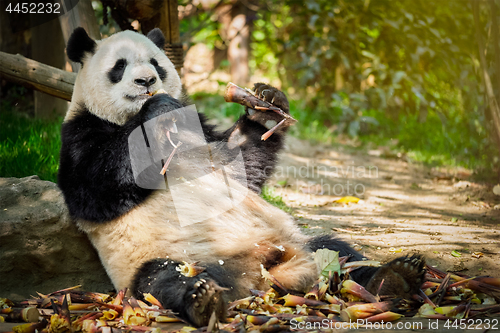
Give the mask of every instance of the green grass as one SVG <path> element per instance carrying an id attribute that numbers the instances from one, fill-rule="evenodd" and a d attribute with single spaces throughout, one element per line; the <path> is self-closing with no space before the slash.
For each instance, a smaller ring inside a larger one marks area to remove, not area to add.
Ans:
<path id="1" fill-rule="evenodd" d="M 398 152 L 405 152 L 413 160 L 431 166 L 450 166 L 455 167 L 459 166 L 480 172 L 493 173 L 499 165 L 498 151 L 495 144 L 489 139 L 487 130 L 480 125 L 478 121 L 457 117 L 449 119 L 445 125 L 437 114 L 429 113 L 426 122 L 420 122 L 417 115 L 400 115 L 397 120 L 387 118 L 378 111 L 370 110 L 371 115 L 378 119 L 380 126 L 369 134 L 359 137 L 366 148 L 380 145 L 391 146 Z"/>
<path id="2" fill-rule="evenodd" d="M 59 153 L 61 145 L 60 134 L 62 119 L 51 121 L 41 120 L 29 118 L 19 113 L 15 113 L 9 106 L 3 105 L 0 115 L 0 177 L 24 177 L 32 175 L 38 175 L 41 179 L 56 182 L 59 159 Z"/>
<path id="3" fill-rule="evenodd" d="M 280 195 L 276 194 L 274 188 L 266 186 L 264 186 L 261 193 L 261 197 L 273 205 L 282 210 L 291 214 L 292 210 L 289 206 L 287 206 Z"/>

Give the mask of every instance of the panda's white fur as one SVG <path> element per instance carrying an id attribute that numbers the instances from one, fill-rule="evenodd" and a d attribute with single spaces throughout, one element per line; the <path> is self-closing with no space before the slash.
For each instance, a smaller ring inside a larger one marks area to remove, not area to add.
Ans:
<path id="1" fill-rule="evenodd" d="M 143 203 L 126 214 L 112 222 L 100 225 L 80 220 L 78 224 L 79 228 L 87 233 L 94 246 L 98 249 L 101 260 L 117 290 L 131 286 L 132 279 L 141 263 L 151 259 L 161 258 L 166 260 L 172 258 L 192 263 L 197 262 L 222 264 L 227 266 L 243 264 L 231 261 L 238 254 L 244 254 L 250 258 L 259 252 L 266 252 L 278 246 L 286 251 L 290 260 L 279 266 L 274 267 L 269 271 L 287 287 L 305 288 L 311 284 L 316 276 L 316 266 L 309 252 L 303 249 L 308 238 L 301 234 L 288 214 L 270 205 L 251 191 L 238 208 L 230 210 L 202 222 L 182 227 L 178 223 L 171 197 L 165 192 L 158 191 Z M 261 276 L 261 269 L 259 260 L 247 260 L 245 270 L 241 272 L 242 277 L 239 281 L 242 289 L 265 289 L 264 280 Z M 216 195 L 218 190 L 213 188 L 213 184 L 221 184 L 205 179 Z"/>
<path id="2" fill-rule="evenodd" d="M 87 53 L 81 61 L 85 64 L 78 73 L 73 92 L 72 100 L 67 113 L 65 122 L 81 110 L 82 105 L 86 106 L 90 112 L 101 118 L 122 126 L 131 116 L 137 114 L 149 96 L 144 96 L 146 89 L 133 84 L 134 78 L 142 76 L 153 75 L 157 77 L 156 83 L 150 87 L 149 91 L 165 90 L 168 94 L 177 99 L 181 97 L 182 87 L 180 78 L 173 64 L 157 46 L 149 39 L 133 31 L 122 31 L 103 40 L 96 41 L 97 45 L 93 54 Z M 107 72 L 115 65 L 116 59 L 126 59 L 129 64 L 125 69 L 124 78 L 118 84 L 110 85 L 105 78 Z M 162 67 L 166 70 L 168 79 L 163 82 L 159 79 L 153 65 L 149 63 L 150 58 L 155 58 Z"/>

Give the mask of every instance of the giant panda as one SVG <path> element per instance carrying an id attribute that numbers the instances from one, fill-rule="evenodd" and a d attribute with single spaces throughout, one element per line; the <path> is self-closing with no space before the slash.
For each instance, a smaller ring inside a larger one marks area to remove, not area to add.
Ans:
<path id="1" fill-rule="evenodd" d="M 127 288 L 132 295 L 141 299 L 144 293 L 150 293 L 186 321 L 196 326 L 205 326 L 214 312 L 223 321 L 227 301 L 247 296 L 250 289 L 263 289 L 269 286 L 260 274 L 263 266 L 289 291 L 307 291 L 318 277 L 318 271 L 311 254 L 320 247 L 339 251 L 341 256 L 350 256 L 352 260 L 363 260 L 363 256 L 332 235 L 310 238 L 302 234 L 289 215 L 263 200 L 258 194 L 276 162 L 277 155 L 283 146 L 286 129 L 277 130 L 266 142 L 260 136 L 280 119 L 277 114 L 247 109 L 231 128 L 221 133 L 207 123 L 205 117 L 190 110 L 182 91 L 181 81 L 172 63 L 162 50 L 166 39 L 159 29 L 154 29 L 145 36 L 133 31 L 120 32 L 100 41 L 93 41 L 81 27 L 72 33 L 67 45 L 67 54 L 71 60 L 82 65 L 76 80 L 71 102 L 62 126 L 62 143 L 58 181 L 70 213 L 78 227 L 88 235 L 116 289 Z M 407 297 L 417 291 L 424 277 L 424 260 L 419 255 L 398 258 L 379 268 L 365 267 L 351 272 L 351 278 L 375 293 Z M 282 92 L 268 85 L 260 83 L 255 85 L 255 93 L 287 112 L 289 108 L 287 99 Z M 134 168 L 135 153 L 148 159 L 148 150 L 153 143 L 165 151 L 162 159 L 151 157 L 139 176 Z M 232 192 L 239 195 L 237 204 L 221 210 L 218 203 L 227 196 L 228 181 Z M 205 142 L 205 146 L 193 144 L 190 149 L 173 153 L 176 140 L 181 137 L 188 147 L 191 142 Z M 186 262 L 204 268 L 199 274 L 181 274 L 180 269 Z M 145 126 L 152 123 L 147 140 L 134 148 L 131 136 L 145 134 Z M 172 159 L 164 176 L 157 178 L 168 155 Z M 179 197 L 178 187 L 188 182 L 192 190 Z M 191 121 L 199 123 L 200 132 L 183 124 Z M 239 159 L 244 170 L 233 170 L 230 165 Z M 152 179 L 153 186 L 141 184 L 140 179 Z M 207 151 L 219 164 L 207 162 Z M 226 166 L 222 182 L 220 165 Z M 150 95 L 162 88 L 166 93 Z M 188 223 L 192 215 L 197 223 Z"/>

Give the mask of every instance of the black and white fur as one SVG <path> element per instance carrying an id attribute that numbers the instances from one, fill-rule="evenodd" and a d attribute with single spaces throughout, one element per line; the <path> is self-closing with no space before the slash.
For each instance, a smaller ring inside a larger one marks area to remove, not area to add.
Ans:
<path id="1" fill-rule="evenodd" d="M 268 287 L 261 274 L 261 264 L 288 289 L 306 291 L 318 277 L 318 271 L 310 253 L 321 247 L 339 251 L 341 256 L 350 255 L 353 260 L 362 260 L 362 256 L 342 241 L 330 236 L 309 239 L 301 233 L 290 216 L 265 201 L 257 195 L 275 164 L 277 154 L 283 146 L 284 131 L 273 134 L 267 141 L 260 141 L 261 135 L 277 121 L 275 113 L 264 113 L 249 109 L 231 128 L 221 134 L 208 125 L 200 114 L 204 138 L 220 157 L 230 156 L 235 149 L 241 149 L 246 170 L 246 186 L 251 190 L 237 207 L 195 224 L 180 226 L 170 191 L 145 189 L 136 185 L 132 172 L 127 139 L 131 132 L 145 122 L 163 114 L 172 114 L 184 106 L 180 79 L 173 65 L 163 52 L 164 37 L 160 30 L 155 29 L 146 36 L 130 31 L 121 32 L 101 41 L 93 41 L 82 28 L 77 28 L 68 42 L 67 53 L 71 60 L 83 64 L 76 81 L 72 100 L 62 128 L 62 146 L 60 158 L 59 183 L 72 216 L 81 230 L 87 233 L 116 289 L 130 288 L 135 296 L 141 298 L 143 293 L 151 293 L 167 308 L 171 308 L 183 318 L 196 326 L 205 326 L 214 311 L 220 319 L 224 317 L 226 301 L 246 296 L 250 289 L 264 289 Z M 376 293 L 383 278 L 381 293 L 405 296 L 416 292 L 423 277 L 423 260 L 418 256 L 399 258 L 379 269 L 366 267 L 353 272 L 350 276 Z M 283 92 L 264 84 L 255 84 L 256 93 L 288 112 L 288 102 Z M 174 163 L 167 171 L 171 177 L 184 177 L 197 168 L 198 160 L 185 158 L 181 166 Z M 183 261 L 206 267 L 202 273 L 194 277 L 187 277 L 179 273 L 178 268 Z M 188 198 L 184 202 L 188 209 L 210 216 L 213 206 Z M 209 187 L 215 197 L 224 190 L 208 176 L 193 182 L 199 189 Z M 169 94 L 146 95 L 161 88 Z"/>

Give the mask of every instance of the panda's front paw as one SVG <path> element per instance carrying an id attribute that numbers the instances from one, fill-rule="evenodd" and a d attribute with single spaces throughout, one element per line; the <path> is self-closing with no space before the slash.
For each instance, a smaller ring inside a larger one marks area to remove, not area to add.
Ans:
<path id="1" fill-rule="evenodd" d="M 226 290 L 226 288 L 222 288 L 213 280 L 207 277 L 208 278 L 201 278 L 194 282 L 191 288 L 188 288 L 185 297 L 186 311 L 188 316 L 188 320 L 196 326 L 200 327 L 208 325 L 211 316 L 215 313 L 215 315 L 219 321 L 225 320 L 226 314 L 226 303 L 222 296 L 222 292 Z"/>
<path id="2" fill-rule="evenodd" d="M 148 99 L 144 104 L 141 109 L 139 113 L 142 123 L 147 121 L 175 110 L 182 110 L 183 106 L 181 102 L 167 94 L 160 93 L 153 96 Z"/>
<path id="3" fill-rule="evenodd" d="M 377 291 L 380 295 L 390 295 L 405 298 L 410 298 L 412 295 L 417 293 L 424 280 L 425 270 L 425 260 L 421 255 L 415 254 L 410 257 L 406 256 L 400 257 L 391 261 L 383 266 L 376 272 L 365 288 L 376 295 Z"/>
<path id="4" fill-rule="evenodd" d="M 276 106 L 281 109 L 287 113 L 289 113 L 289 103 L 287 98 L 283 92 L 267 84 L 261 83 L 254 83 L 254 91 L 257 96 L 261 99 L 270 103 Z"/>
<path id="5" fill-rule="evenodd" d="M 285 112 L 289 114 L 289 105 L 288 100 L 284 93 L 277 89 L 269 85 L 262 83 L 256 83 L 254 86 L 254 91 L 256 96 L 265 101 L 270 103 L 279 108 Z M 283 117 L 277 113 L 269 110 L 265 111 L 260 110 L 256 110 L 246 107 L 246 114 L 249 119 L 256 122 L 269 129 L 273 127 L 283 119 Z M 280 129 L 277 133 L 281 133 Z M 286 128 L 285 125 L 282 129 Z"/>
<path id="6" fill-rule="evenodd" d="M 184 106 L 176 99 L 167 94 L 156 94 L 148 99 L 142 108 L 139 114 L 141 124 L 145 124 L 145 130 L 147 134 L 152 133 L 157 144 L 155 146 L 167 158 L 175 146 L 179 142 L 177 138 L 180 124 L 185 123 L 186 120 Z M 149 140 L 153 139 L 151 136 Z"/>

